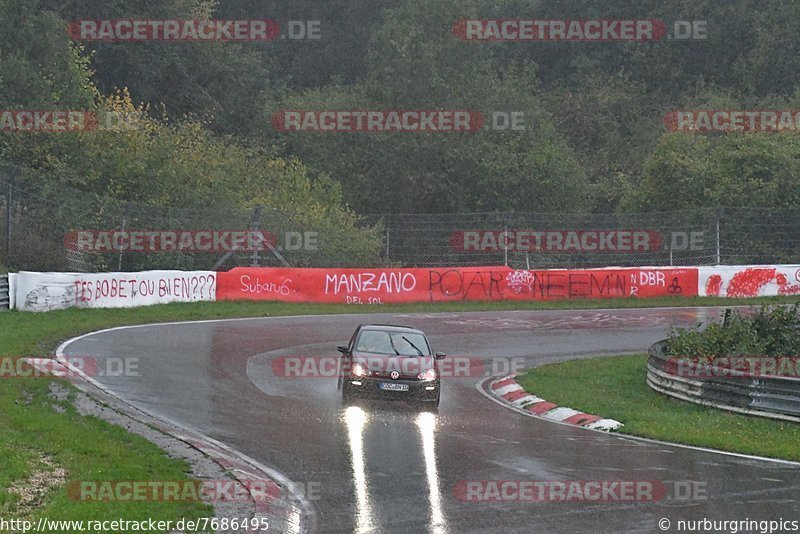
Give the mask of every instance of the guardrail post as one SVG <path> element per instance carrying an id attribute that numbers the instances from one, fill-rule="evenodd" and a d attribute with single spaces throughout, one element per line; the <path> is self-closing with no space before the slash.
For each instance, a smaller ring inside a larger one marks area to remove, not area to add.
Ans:
<path id="1" fill-rule="evenodd" d="M 7 311 L 10 307 L 10 289 L 9 278 L 7 274 L 2 274 L 4 275 L 0 275 L 0 311 Z"/>

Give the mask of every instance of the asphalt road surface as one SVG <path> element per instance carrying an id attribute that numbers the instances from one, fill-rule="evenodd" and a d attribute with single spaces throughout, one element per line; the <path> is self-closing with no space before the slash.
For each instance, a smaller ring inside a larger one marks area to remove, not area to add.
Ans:
<path id="1" fill-rule="evenodd" d="M 521 363 L 526 366 L 584 357 L 644 351 L 649 344 L 664 337 L 672 326 L 689 326 L 720 315 L 717 309 L 642 309 L 624 310 L 542 311 L 312 316 L 187 323 L 118 329 L 88 336 L 69 344 L 64 354 L 107 358 L 138 358 L 138 376 L 104 376 L 96 379 L 137 407 L 213 437 L 274 468 L 302 486 L 315 507 L 320 532 L 491 532 L 663 532 L 658 523 L 664 517 L 672 523 L 669 532 L 678 532 L 678 520 L 800 520 L 800 467 L 647 442 L 547 422 L 516 413 L 489 400 L 475 385 L 487 376 Z M 440 413 L 434 414 L 395 402 L 373 402 L 341 407 L 336 377 L 286 377 L 273 362 L 281 356 L 337 356 L 336 345 L 345 345 L 360 322 L 398 323 L 420 327 L 429 334 L 434 350 L 481 360 L 466 376 L 444 378 Z M 474 500 L 489 494 L 473 493 L 469 500 L 459 490 L 468 482 L 488 490 L 487 482 L 509 480 L 566 481 L 660 481 L 668 495 L 659 501 L 566 501 Z"/>

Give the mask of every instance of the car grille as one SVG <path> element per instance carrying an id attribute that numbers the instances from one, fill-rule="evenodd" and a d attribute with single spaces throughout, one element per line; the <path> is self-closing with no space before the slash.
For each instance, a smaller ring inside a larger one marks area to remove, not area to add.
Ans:
<path id="1" fill-rule="evenodd" d="M 370 377 L 377 378 L 393 380 L 390 375 L 391 371 L 380 370 L 370 371 Z M 395 380 L 417 380 L 417 374 L 405 374 L 401 373 L 399 377 Z"/>

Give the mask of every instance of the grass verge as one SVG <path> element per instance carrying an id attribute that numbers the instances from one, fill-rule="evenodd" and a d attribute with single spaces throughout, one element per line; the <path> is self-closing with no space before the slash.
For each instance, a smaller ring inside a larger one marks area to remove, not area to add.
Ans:
<path id="1" fill-rule="evenodd" d="M 533 368 L 520 375 L 516 380 L 523 388 L 547 400 L 563 406 L 617 420 L 625 424 L 618 432 L 627 434 L 733 452 L 800 461 L 800 424 L 742 415 L 675 399 L 651 390 L 646 384 L 646 354 L 576 360 Z"/>
<path id="2" fill-rule="evenodd" d="M 37 521 L 41 517 L 57 520 L 109 520 L 119 518 L 130 520 L 176 520 L 182 517 L 196 518 L 213 516 L 213 508 L 200 502 L 167 502 L 117 501 L 97 502 L 74 500 L 67 491 L 73 481 L 111 481 L 186 480 L 189 467 L 184 461 L 170 458 L 159 448 L 142 437 L 93 417 L 84 417 L 77 413 L 71 402 L 55 400 L 49 396 L 49 379 L 9 379 L 0 384 L 0 455 L 3 459 L 0 475 L 0 517 L 7 521 L 15 519 Z M 64 470 L 60 484 L 41 483 L 53 478 L 56 470 Z M 72 532 L 68 527 L 59 532 Z"/>
<path id="3" fill-rule="evenodd" d="M 168 458 L 161 450 L 144 439 L 95 418 L 83 417 L 76 413 L 69 403 L 55 401 L 49 397 L 48 380 L 36 379 L 0 380 L 0 455 L 4 460 L 0 464 L 0 517 L 6 519 L 47 517 L 57 519 L 130 519 L 151 518 L 165 520 L 210 516 L 210 507 L 196 503 L 120 502 L 87 503 L 71 501 L 63 484 L 47 485 L 31 503 L 13 491 L 56 469 L 66 470 L 66 480 L 185 480 L 188 467 L 184 462 Z M 630 299 L 539 302 L 464 302 L 394 305 L 333 305 L 237 302 L 174 304 L 128 309 L 72 309 L 43 313 L 25 313 L 14 311 L 0 314 L 0 356 L 33 356 L 51 353 L 60 341 L 86 332 L 117 326 L 147 323 L 207 319 L 311 314 L 405 312 L 492 311 L 538 309 L 584 309 L 674 306 L 715 306 L 732 305 L 730 300 L 718 298 L 675 298 Z M 791 302 L 797 299 L 779 298 L 737 299 L 736 304 L 778 304 Z"/>

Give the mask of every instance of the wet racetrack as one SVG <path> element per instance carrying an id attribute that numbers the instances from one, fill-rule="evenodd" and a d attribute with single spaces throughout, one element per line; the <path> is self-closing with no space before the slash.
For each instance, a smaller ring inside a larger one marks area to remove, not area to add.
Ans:
<path id="1" fill-rule="evenodd" d="M 628 439 L 534 419 L 499 406 L 475 388 L 497 363 L 521 357 L 527 366 L 573 358 L 644 351 L 653 342 L 664 337 L 672 326 L 689 326 L 720 315 L 715 309 L 651 309 L 310 316 L 156 325 L 118 329 L 86 336 L 68 345 L 65 354 L 139 359 L 139 376 L 97 378 L 100 382 L 137 407 L 215 438 L 272 467 L 310 490 L 320 532 L 659 532 L 658 520 L 668 518 L 674 532 L 679 519 L 800 519 L 800 467 Z M 480 376 L 444 379 L 440 412 L 436 415 L 397 403 L 373 402 L 342 409 L 335 377 L 307 378 L 277 376 L 271 364 L 279 356 L 335 356 L 360 322 L 400 323 L 418 327 L 427 332 L 435 350 L 482 359 L 487 364 Z M 707 499 L 689 502 L 671 499 L 655 502 L 472 502 L 459 499 L 453 489 L 467 480 L 648 480 L 704 482 Z"/>

